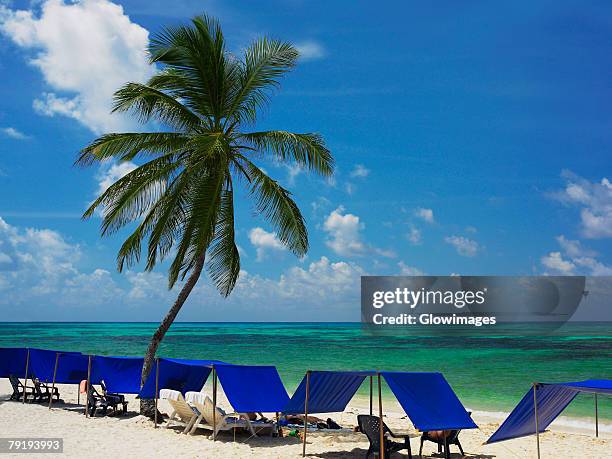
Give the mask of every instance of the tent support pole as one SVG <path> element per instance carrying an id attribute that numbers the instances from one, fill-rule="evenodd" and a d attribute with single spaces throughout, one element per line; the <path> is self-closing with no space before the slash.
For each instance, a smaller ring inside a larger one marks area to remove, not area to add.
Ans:
<path id="1" fill-rule="evenodd" d="M 80 405 L 80 385 L 77 385 L 77 405 Z"/>
<path id="2" fill-rule="evenodd" d="M 533 382 L 534 409 L 535 425 L 536 434 L 537 450 L 537 458 L 540 459 L 540 449 L 539 428 L 538 422 L 537 401 L 537 384 Z"/>
<path id="3" fill-rule="evenodd" d="M 28 374 L 29 366 L 30 348 L 28 348 L 27 351 L 24 381 L 24 389 L 22 399 L 22 403 L 25 403 L 27 388 Z"/>
<path id="4" fill-rule="evenodd" d="M 310 378 L 311 372 L 309 369 L 306 373 L 306 388 L 304 408 L 304 426 L 303 437 L 302 456 L 305 457 L 306 449 L 307 425 L 308 410 L 309 394 Z"/>
<path id="5" fill-rule="evenodd" d="M 212 368 L 213 382 L 212 380 L 213 388 L 213 441 L 216 441 L 216 434 L 217 428 L 216 430 L 217 407 L 217 376 L 215 367 L 213 364 Z"/>
<path id="6" fill-rule="evenodd" d="M 89 355 L 88 358 L 88 368 L 87 373 L 86 390 L 86 394 L 85 413 L 86 417 L 89 417 L 89 412 L 88 414 L 89 408 L 89 395 L 90 389 L 91 367 L 91 355 Z"/>
<path id="7" fill-rule="evenodd" d="M 53 399 L 53 395 L 55 388 L 56 375 L 58 366 L 59 354 L 59 352 L 56 352 L 56 356 L 54 370 L 53 375 L 52 388 L 50 396 L 48 408 L 51 409 L 51 407 Z"/>
<path id="8" fill-rule="evenodd" d="M 598 401 L 597 394 L 594 395 L 595 405 L 595 432 L 597 438 L 599 433 L 598 424 Z"/>
<path id="9" fill-rule="evenodd" d="M 155 403 L 154 424 L 154 428 L 157 428 L 158 424 L 158 409 L 159 387 L 159 356 L 156 360 L 155 381 Z"/>
<path id="10" fill-rule="evenodd" d="M 372 416 L 373 412 L 373 377 L 371 374 L 369 377 L 369 384 L 370 382 L 369 389 L 369 415 Z"/>
<path id="11" fill-rule="evenodd" d="M 379 416 L 380 448 L 380 453 L 379 455 L 380 459 L 384 459 L 385 457 L 384 431 L 383 410 L 382 399 L 381 376 L 379 372 L 377 373 L 378 385 L 379 412 Z"/>

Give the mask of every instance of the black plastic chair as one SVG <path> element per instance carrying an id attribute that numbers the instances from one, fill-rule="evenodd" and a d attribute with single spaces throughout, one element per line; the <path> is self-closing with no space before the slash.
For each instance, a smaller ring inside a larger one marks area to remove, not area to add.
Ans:
<path id="1" fill-rule="evenodd" d="M 373 453 L 378 453 L 380 450 L 380 422 L 379 417 L 367 415 L 357 415 L 359 430 L 366 435 L 370 443 L 369 449 L 366 454 L 366 459 Z M 401 443 L 390 440 L 388 437 L 403 438 L 396 435 L 383 423 L 384 445 L 385 457 L 390 457 L 391 453 L 397 452 L 401 450 L 407 450 L 409 458 L 412 458 L 409 436 L 403 436 L 405 442 Z"/>
<path id="2" fill-rule="evenodd" d="M 103 415 L 107 414 L 109 406 L 110 406 L 108 402 L 105 397 L 99 394 L 93 385 L 89 385 L 89 389 L 87 395 L 87 407 L 88 413 L 90 417 L 94 417 L 97 411 L 101 408 Z"/>
<path id="3" fill-rule="evenodd" d="M 9 380 L 11 384 L 13 391 L 12 395 L 10 396 L 10 400 L 21 400 L 24 394 L 25 389 L 25 396 L 27 402 L 29 396 L 32 400 L 36 400 L 36 393 L 33 387 L 29 387 L 25 388 L 25 387 L 17 377 L 13 375 L 9 375 Z"/>
<path id="4" fill-rule="evenodd" d="M 55 398 L 59 402 L 59 391 L 57 387 L 50 386 L 42 382 L 37 378 L 33 376 L 32 380 L 34 388 L 38 401 L 47 401 L 51 398 Z"/>
<path id="5" fill-rule="evenodd" d="M 125 414 L 127 413 L 127 407 L 128 403 L 125 399 L 124 395 L 122 394 L 108 392 L 104 381 L 100 381 L 100 386 L 103 392 L 104 396 L 111 406 L 115 406 L 122 405 L 122 413 Z"/>
<path id="6" fill-rule="evenodd" d="M 438 438 L 434 438 L 431 436 L 431 432 L 423 432 L 421 436 L 421 440 L 419 453 L 419 457 L 422 458 L 423 445 L 425 441 L 429 441 L 438 444 L 438 453 L 444 452 L 444 456 L 446 459 L 450 459 L 450 445 L 456 445 L 459 449 L 462 456 L 465 456 L 463 449 L 461 445 L 458 437 L 461 430 L 450 430 L 443 432 L 448 432 L 443 439 Z"/>

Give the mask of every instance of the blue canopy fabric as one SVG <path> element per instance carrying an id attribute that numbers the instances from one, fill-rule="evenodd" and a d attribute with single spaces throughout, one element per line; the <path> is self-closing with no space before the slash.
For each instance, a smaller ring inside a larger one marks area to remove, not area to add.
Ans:
<path id="1" fill-rule="evenodd" d="M 216 365 L 215 368 L 221 385 L 230 403 L 236 412 L 265 412 L 269 413 L 282 411 L 289 401 L 289 397 L 276 368 L 271 366 Z"/>
<path id="2" fill-rule="evenodd" d="M 585 381 L 554 384 L 536 384 L 536 390 L 538 425 L 538 433 L 543 432 L 555 420 L 580 392 L 612 394 L 612 380 L 585 380 Z M 531 435 L 536 433 L 535 422 L 535 408 L 533 387 L 524 396 L 508 417 L 485 443 L 492 443 Z"/>
<path id="3" fill-rule="evenodd" d="M 53 381 L 54 372 L 56 357 L 57 355 L 57 372 L 55 376 L 55 382 L 62 384 L 77 384 L 87 378 L 88 356 L 78 353 L 72 353 L 49 351 L 31 350 L 30 357 L 30 366 L 32 373 L 42 381 L 49 383 Z"/>
<path id="4" fill-rule="evenodd" d="M 134 394 L 138 394 L 141 389 L 141 376 L 144 359 L 141 357 L 123 357 L 101 356 L 94 356 L 92 359 L 91 374 L 91 383 L 98 384 L 103 380 L 108 391 L 113 393 Z"/>
<path id="5" fill-rule="evenodd" d="M 211 371 L 212 365 L 215 361 L 174 359 L 160 358 L 159 361 L 158 389 L 172 389 L 184 393 L 190 391 L 200 391 L 204 385 Z M 139 394 L 141 398 L 146 399 L 155 398 L 156 371 L 157 361 L 154 364 L 150 374 Z"/>
<path id="6" fill-rule="evenodd" d="M 311 371 L 309 380 L 308 409 L 309 413 L 319 413 L 342 412 L 346 407 L 367 376 L 373 376 L 377 373 L 373 371 L 362 371 L 358 372 L 344 371 Z M 307 376 L 305 376 L 286 406 L 282 411 L 287 414 L 305 413 L 306 384 Z"/>
<path id="7" fill-rule="evenodd" d="M 69 384 L 74 383 L 78 383 L 82 380 L 87 378 L 87 373 L 88 357 L 78 352 L 60 351 L 37 349 L 30 349 L 29 371 L 30 377 L 36 377 L 44 382 L 51 383 L 53 380 L 56 358 L 58 364 L 55 382 Z"/>
<path id="8" fill-rule="evenodd" d="M 386 381 L 402 407 L 416 428 L 423 432 L 437 430 L 478 428 L 456 395 L 447 381 L 441 373 L 380 372 Z"/>
<path id="9" fill-rule="evenodd" d="M 27 348 L 0 348 L 0 377 L 5 378 L 11 375 L 21 378 L 25 375 L 25 371 L 27 354 Z"/>

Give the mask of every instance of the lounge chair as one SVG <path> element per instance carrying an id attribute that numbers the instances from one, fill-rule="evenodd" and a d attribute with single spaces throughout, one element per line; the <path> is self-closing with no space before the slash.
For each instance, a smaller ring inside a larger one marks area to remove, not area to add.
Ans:
<path id="1" fill-rule="evenodd" d="M 21 382 L 18 377 L 13 375 L 9 375 L 9 380 L 12 386 L 13 390 L 10 400 L 22 400 L 25 390 L 25 396 L 27 402 L 29 397 L 32 401 L 36 399 L 36 393 L 33 387 L 25 387 Z"/>
<path id="2" fill-rule="evenodd" d="M 87 397 L 87 408 L 91 417 L 95 416 L 96 412 L 101 409 L 104 416 L 107 415 L 110 408 L 114 414 L 118 414 L 118 405 L 122 404 L 118 398 L 108 397 L 105 395 L 98 392 L 93 385 L 89 385 L 89 389 Z M 123 412 L 125 412 L 127 402 L 123 406 Z"/>
<path id="3" fill-rule="evenodd" d="M 59 391 L 57 387 L 51 386 L 42 382 L 38 378 L 34 377 L 32 378 L 33 386 L 36 396 L 36 401 L 49 401 L 50 398 L 55 398 L 56 401 L 59 401 Z"/>
<path id="4" fill-rule="evenodd" d="M 111 406 L 117 406 L 121 405 L 123 409 L 121 413 L 126 414 L 127 412 L 127 407 L 128 403 L 125 399 L 125 397 L 123 394 L 113 393 L 108 392 L 104 380 L 100 381 L 100 386 L 102 390 L 104 396 Z"/>
<path id="5" fill-rule="evenodd" d="M 193 405 L 201 414 L 201 418 L 193 425 L 190 433 L 193 434 L 198 427 L 204 428 L 213 431 L 214 437 L 221 431 L 226 431 L 234 429 L 243 429 L 249 431 L 252 436 L 257 436 L 254 426 L 258 429 L 269 428 L 274 429 L 274 423 L 256 422 L 251 422 L 246 414 L 242 413 L 226 413 L 220 408 L 214 406 L 212 400 L 207 396 L 200 392 L 186 392 L 186 400 Z"/>
<path id="6" fill-rule="evenodd" d="M 160 392 L 160 399 L 165 400 L 170 404 L 173 410 L 165 426 L 167 428 L 176 425 L 184 426 L 183 434 L 189 432 L 194 424 L 198 422 L 202 418 L 201 413 L 186 402 L 181 392 L 169 389 L 162 389 Z"/>
<path id="7" fill-rule="evenodd" d="M 370 443 L 369 449 L 366 454 L 366 459 L 373 453 L 379 454 L 380 448 L 380 421 L 379 417 L 367 415 L 357 415 L 359 430 L 366 435 Z M 410 443 L 410 438 L 406 435 L 400 436 L 395 434 L 389 429 L 387 425 L 383 423 L 384 445 L 385 457 L 390 457 L 391 454 L 398 451 L 407 449 L 409 458 L 412 458 Z M 392 441 L 389 437 L 405 439 L 403 443 Z"/>
<path id="8" fill-rule="evenodd" d="M 420 448 L 419 453 L 420 458 L 422 458 L 423 445 L 425 441 L 429 441 L 438 444 L 438 453 L 444 452 L 444 456 L 446 459 L 450 459 L 450 445 L 456 445 L 459 449 L 462 456 L 465 455 L 461 445 L 458 437 L 461 430 L 449 430 L 447 431 L 443 431 L 447 434 L 444 436 L 431 436 L 432 432 L 423 432 L 421 436 Z"/>

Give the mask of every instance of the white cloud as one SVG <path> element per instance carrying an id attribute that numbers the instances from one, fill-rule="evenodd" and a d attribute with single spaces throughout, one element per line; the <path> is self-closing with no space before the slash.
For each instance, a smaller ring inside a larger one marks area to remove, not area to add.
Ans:
<path id="1" fill-rule="evenodd" d="M 279 240 L 275 232 L 268 232 L 259 226 L 250 230 L 249 235 L 249 239 L 251 243 L 256 249 L 257 257 L 257 261 L 262 261 L 265 257 L 266 251 L 272 250 L 273 251 L 284 251 L 286 248 Z"/>
<path id="2" fill-rule="evenodd" d="M 355 178 L 363 178 L 367 177 L 370 173 L 370 170 L 365 167 L 365 166 L 360 164 L 356 164 L 354 168 L 350 173 L 350 177 Z"/>
<path id="3" fill-rule="evenodd" d="M 564 171 L 562 175 L 566 181 L 566 185 L 564 189 L 552 194 L 554 198 L 568 205 L 576 206 L 580 208 L 580 220 L 582 235 L 587 238 L 595 239 L 612 237 L 612 185 L 608 179 L 604 177 L 598 182 L 591 182 L 568 171 Z"/>
<path id="4" fill-rule="evenodd" d="M 303 172 L 303 168 L 298 164 L 285 164 L 285 166 L 287 170 L 288 175 L 287 176 L 287 182 L 290 186 L 294 186 L 296 181 L 296 178 Z"/>
<path id="5" fill-rule="evenodd" d="M 323 229 L 327 232 L 329 237 L 326 243 L 336 254 L 349 257 L 363 255 L 366 251 L 366 246 L 362 241 L 361 232 L 364 227 L 358 216 L 349 213 L 345 213 L 345 209 L 341 206 L 329 214 L 324 223 Z"/>
<path id="6" fill-rule="evenodd" d="M 419 218 L 428 223 L 434 223 L 434 216 L 433 211 L 432 209 L 424 208 L 417 208 L 415 211 L 415 216 Z"/>
<path id="7" fill-rule="evenodd" d="M 17 140 L 23 140 L 28 139 L 28 136 L 27 136 L 15 128 L 11 127 L 3 127 L 5 128 L 0 128 L 0 132 L 1 132 L 7 137 Z"/>
<path id="8" fill-rule="evenodd" d="M 148 31 L 139 25 L 132 22 L 119 5 L 106 0 L 85 0 L 73 3 L 65 0 L 48 0 L 31 10 L 14 10 L 0 5 L 0 31 L 10 38 L 16 45 L 31 52 L 29 62 L 40 70 L 45 81 L 51 89 L 33 102 L 36 112 L 49 116 L 60 115 L 74 118 L 95 133 L 127 129 L 131 124 L 126 117 L 110 114 L 112 95 L 120 86 L 129 81 L 143 82 L 152 74 L 153 68 L 148 64 L 145 52 L 148 41 Z"/>
<path id="9" fill-rule="evenodd" d="M 307 60 L 313 60 L 320 59 L 326 56 L 326 51 L 324 47 L 319 43 L 315 41 L 310 40 L 295 44 L 296 49 L 298 50 L 300 59 Z"/>
<path id="10" fill-rule="evenodd" d="M 555 238 L 563 250 L 565 254 L 571 257 L 577 257 L 588 256 L 590 257 L 598 255 L 593 251 L 588 249 L 582 246 L 581 242 L 577 240 L 571 240 L 566 238 L 562 235 Z"/>
<path id="11" fill-rule="evenodd" d="M 477 242 L 466 237 L 453 235 L 445 237 L 444 241 L 454 247 L 459 255 L 467 257 L 472 257 L 476 255 L 479 249 L 479 246 Z"/>
<path id="12" fill-rule="evenodd" d="M 556 239 L 563 252 L 551 252 L 541 258 L 541 263 L 550 271 L 546 271 L 545 274 L 560 274 L 564 275 L 577 274 L 596 276 L 607 276 L 612 275 L 612 267 L 606 265 L 597 259 L 598 254 L 596 252 L 584 247 L 580 241 L 567 239 L 564 235 L 560 235 Z M 563 258 L 565 254 L 567 259 Z"/>
<path id="13" fill-rule="evenodd" d="M 419 269 L 418 268 L 406 265 L 403 261 L 398 262 L 398 266 L 400 269 L 400 275 L 409 276 L 418 276 L 423 275 L 423 272 Z"/>
<path id="14" fill-rule="evenodd" d="M 410 243 L 414 245 L 418 245 L 421 243 L 422 239 L 421 231 L 417 228 L 412 226 L 406 236 Z"/>
<path id="15" fill-rule="evenodd" d="M 564 259 L 563 258 L 560 252 L 552 252 L 547 255 L 541 258 L 541 262 L 544 266 L 552 271 L 552 273 L 556 274 L 569 275 L 574 273 L 575 266 L 572 262 Z"/>

